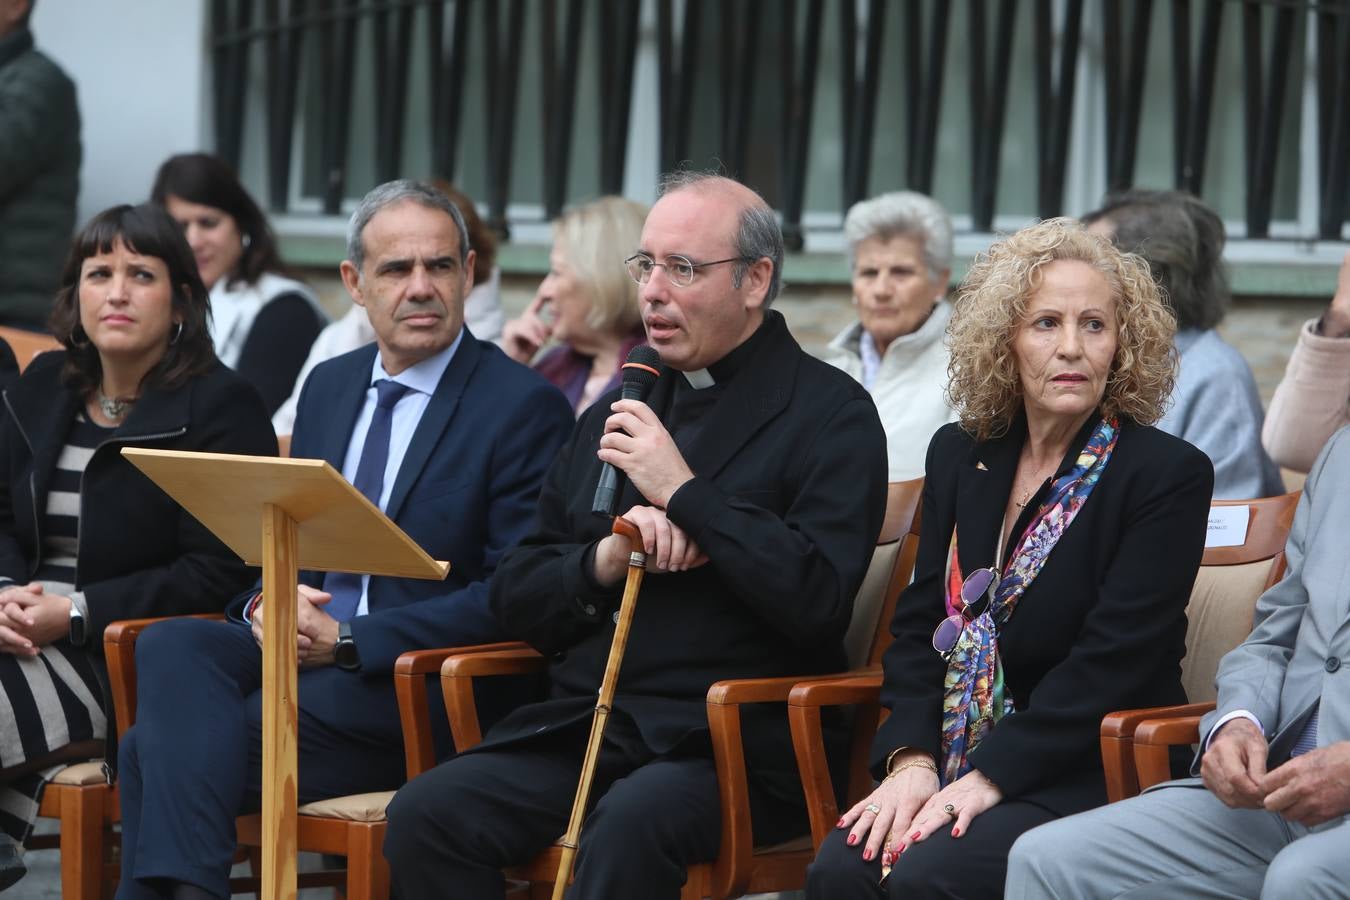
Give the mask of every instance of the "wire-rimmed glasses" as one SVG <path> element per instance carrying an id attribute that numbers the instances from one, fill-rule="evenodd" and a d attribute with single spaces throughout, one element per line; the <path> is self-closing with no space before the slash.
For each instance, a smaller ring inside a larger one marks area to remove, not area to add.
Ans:
<path id="1" fill-rule="evenodd" d="M 703 268 L 730 262 L 742 262 L 746 259 L 740 256 L 717 260 L 697 263 L 681 255 L 668 255 L 664 262 L 658 262 L 649 255 L 639 252 L 627 258 L 624 262 L 630 276 L 638 285 L 644 285 L 649 281 L 655 268 L 662 267 L 666 269 L 666 274 L 671 283 L 678 287 L 686 287 L 692 283 L 698 270 Z"/>
<path id="2" fill-rule="evenodd" d="M 987 610 L 992 603 L 1001 579 L 1000 573 L 995 568 L 981 568 L 973 571 L 964 579 L 960 592 L 961 610 L 943 619 L 933 631 L 932 646 L 944 659 L 949 659 L 966 625 Z"/>

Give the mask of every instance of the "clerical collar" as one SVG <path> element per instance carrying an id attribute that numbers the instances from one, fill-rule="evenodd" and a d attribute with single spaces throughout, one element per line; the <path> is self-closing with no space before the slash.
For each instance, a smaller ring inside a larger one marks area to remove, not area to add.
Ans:
<path id="1" fill-rule="evenodd" d="M 757 348 L 767 340 L 770 331 L 784 327 L 782 315 L 772 309 L 765 312 L 764 320 L 752 335 L 716 362 L 706 368 L 682 373 L 690 387 L 700 390 L 731 380 L 757 352 Z"/>
<path id="2" fill-rule="evenodd" d="M 708 369 L 701 369 L 682 373 L 684 376 L 689 386 L 697 390 L 701 390 L 713 386 L 716 382 L 713 376 Z"/>

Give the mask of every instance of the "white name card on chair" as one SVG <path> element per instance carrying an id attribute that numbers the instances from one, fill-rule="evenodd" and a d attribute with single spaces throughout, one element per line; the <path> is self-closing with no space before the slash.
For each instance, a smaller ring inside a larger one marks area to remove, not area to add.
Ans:
<path id="1" fill-rule="evenodd" d="M 1240 546 L 1246 542 L 1247 530 L 1252 509 L 1247 505 L 1235 505 L 1231 506 L 1212 506 L 1209 512 L 1205 549 Z"/>

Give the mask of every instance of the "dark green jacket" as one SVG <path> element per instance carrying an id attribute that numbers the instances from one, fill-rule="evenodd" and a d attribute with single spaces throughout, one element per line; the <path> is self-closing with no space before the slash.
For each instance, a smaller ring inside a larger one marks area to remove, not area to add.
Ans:
<path id="1" fill-rule="evenodd" d="M 34 49 L 31 31 L 23 28 L 0 39 L 0 323 L 45 328 L 74 225 L 81 158 L 80 121 L 74 84 L 51 60 Z"/>

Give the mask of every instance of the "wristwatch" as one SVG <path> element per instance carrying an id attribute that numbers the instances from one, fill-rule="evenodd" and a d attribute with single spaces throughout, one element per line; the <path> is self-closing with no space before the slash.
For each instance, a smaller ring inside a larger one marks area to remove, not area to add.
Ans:
<path id="1" fill-rule="evenodd" d="M 69 619 L 69 642 L 75 646 L 81 646 L 85 644 L 87 632 L 85 618 L 73 602 L 70 608 Z"/>
<path id="2" fill-rule="evenodd" d="M 340 668 L 347 671 L 354 671 L 359 669 L 361 664 L 357 646 L 352 633 L 350 621 L 339 622 L 338 639 L 334 648 L 334 654 L 335 664 Z"/>

